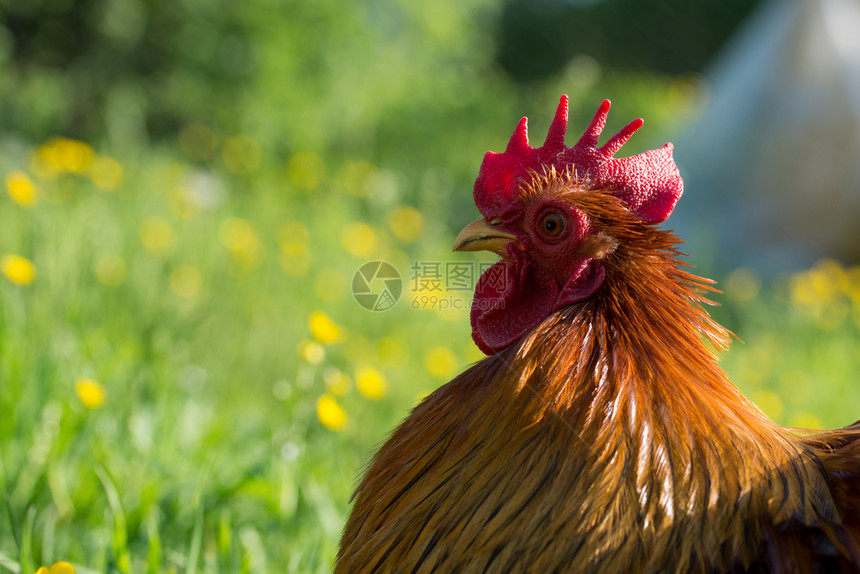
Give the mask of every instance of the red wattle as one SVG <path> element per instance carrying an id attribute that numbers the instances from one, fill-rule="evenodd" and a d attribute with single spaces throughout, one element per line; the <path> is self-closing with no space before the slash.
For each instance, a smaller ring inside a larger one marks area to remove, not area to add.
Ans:
<path id="1" fill-rule="evenodd" d="M 606 278 L 602 262 L 594 259 L 584 259 L 568 282 L 560 289 L 552 275 L 540 269 L 529 258 L 516 258 L 509 262 L 499 261 L 483 274 L 477 284 L 471 312 L 472 337 L 478 347 L 487 355 L 491 355 L 516 342 L 553 312 L 566 306 L 590 298 L 600 287 Z"/>
<path id="2" fill-rule="evenodd" d="M 548 273 L 538 268 L 528 258 L 515 262 L 499 261 L 483 274 L 477 284 L 471 314 L 472 336 L 477 346 L 486 354 L 490 355 L 503 349 L 517 341 L 553 311 L 560 291 L 554 278 Z"/>

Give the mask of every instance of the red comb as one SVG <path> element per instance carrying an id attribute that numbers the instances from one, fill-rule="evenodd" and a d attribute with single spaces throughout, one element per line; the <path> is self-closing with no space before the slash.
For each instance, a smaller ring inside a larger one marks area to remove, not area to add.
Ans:
<path id="1" fill-rule="evenodd" d="M 568 97 L 563 95 L 543 146 L 534 149 L 528 144 L 527 118 L 523 117 L 517 125 L 504 153 L 487 152 L 474 185 L 474 199 L 480 211 L 493 213 L 506 208 L 514 198 L 522 182 L 530 179 L 531 172 L 540 173 L 551 166 L 562 172 L 569 167 L 574 170 L 578 178 L 589 181 L 593 186 L 611 190 L 627 204 L 630 210 L 646 222 L 657 223 L 667 219 L 683 191 L 683 182 L 672 157 L 673 144 L 669 143 L 658 149 L 647 151 L 631 157 L 617 158 L 612 157 L 644 123 L 642 119 L 633 120 L 601 147 L 597 147 L 598 140 L 605 125 L 610 105 L 609 99 L 603 101 L 590 124 L 578 142 L 572 148 L 565 145 L 568 117 Z"/>

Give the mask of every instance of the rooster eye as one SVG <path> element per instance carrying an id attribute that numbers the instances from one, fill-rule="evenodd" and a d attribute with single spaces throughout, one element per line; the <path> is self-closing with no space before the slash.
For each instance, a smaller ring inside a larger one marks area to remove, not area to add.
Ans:
<path id="1" fill-rule="evenodd" d="M 562 216 L 556 213 L 549 213 L 542 219 L 541 226 L 542 230 L 548 235 L 554 237 L 559 235 L 564 231 L 565 225 L 565 221 Z"/>

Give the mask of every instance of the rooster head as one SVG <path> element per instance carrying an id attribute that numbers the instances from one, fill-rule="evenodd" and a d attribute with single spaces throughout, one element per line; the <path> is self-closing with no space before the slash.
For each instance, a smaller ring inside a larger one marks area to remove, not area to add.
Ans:
<path id="1" fill-rule="evenodd" d="M 565 145 L 568 114 L 568 97 L 562 96 L 544 145 L 535 149 L 528 144 L 527 118 L 521 118 L 504 153 L 487 152 L 474 185 L 475 203 L 483 217 L 465 227 L 455 241 L 454 249 L 460 251 L 489 250 L 503 258 L 483 274 L 477 284 L 471 315 L 473 340 L 487 354 L 492 354 L 514 343 L 554 311 L 593 297 L 604 283 L 606 266 L 618 242 L 594 222 L 577 198 L 592 191 L 609 192 L 632 215 L 646 224 L 659 223 L 668 218 L 683 190 L 683 184 L 673 158 L 671 144 L 630 157 L 616 158 L 612 157 L 643 123 L 641 119 L 634 120 L 602 146 L 597 146 L 610 106 L 608 99 L 603 102 L 580 140 L 572 148 Z"/>

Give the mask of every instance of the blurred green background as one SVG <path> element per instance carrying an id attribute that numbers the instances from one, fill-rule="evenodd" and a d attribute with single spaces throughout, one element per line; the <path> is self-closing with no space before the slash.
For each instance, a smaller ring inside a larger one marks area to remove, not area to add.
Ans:
<path id="1" fill-rule="evenodd" d="M 708 103 L 703 69 L 756 3 L 733 0 L 710 6 L 673 0 L 509 1 L 273 1 L 1 0 L 0 10 L 0 164 L 5 192 L 0 199 L 0 486 L 7 507 L 0 514 L 0 570 L 32 572 L 59 560 L 70 560 L 83 572 L 330 572 L 352 490 L 369 455 L 416 401 L 482 356 L 470 341 L 466 292 L 415 290 L 414 262 L 476 262 L 474 254 L 449 253 L 456 230 L 476 216 L 470 189 L 484 152 L 503 148 L 519 116 L 529 115 L 535 141 L 541 141 L 561 93 L 571 96 L 571 133 L 580 133 L 603 98 L 614 100 L 608 133 L 641 115 L 649 123 L 624 149 L 630 154 L 663 144 Z M 841 426 L 858 419 L 860 388 L 852 384 L 860 359 L 860 269 L 827 260 L 806 271 L 763 281 L 754 269 L 716 271 L 726 292 L 714 314 L 745 340 L 724 356 L 724 365 L 742 389 L 778 422 L 804 427 Z M 358 305 L 350 291 L 355 270 L 371 260 L 391 261 L 403 277 L 404 296 L 390 311 L 370 312 Z"/>

